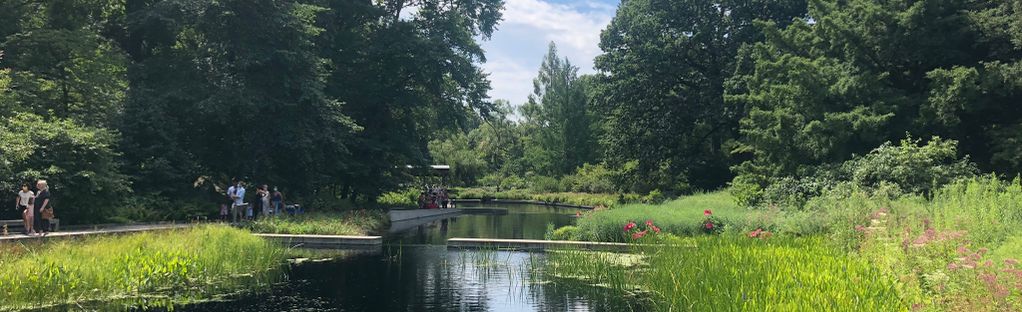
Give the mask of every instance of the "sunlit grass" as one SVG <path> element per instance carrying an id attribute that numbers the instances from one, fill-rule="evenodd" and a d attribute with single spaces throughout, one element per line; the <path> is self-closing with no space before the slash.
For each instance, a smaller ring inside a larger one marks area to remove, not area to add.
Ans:
<path id="1" fill-rule="evenodd" d="M 0 310 L 28 308 L 117 299 L 131 299 L 132 304 L 159 305 L 200 300 L 243 289 L 250 290 L 265 286 L 279 277 L 279 270 L 284 262 L 284 249 L 244 231 L 225 226 L 211 225 L 187 229 L 90 238 L 78 240 L 50 240 L 43 244 L 2 243 L 0 249 Z"/>
<path id="2" fill-rule="evenodd" d="M 660 228 L 669 233 L 680 235 L 691 235 L 702 233 L 701 222 L 704 218 L 703 210 L 711 210 L 714 216 L 722 219 L 727 223 L 745 219 L 748 213 L 747 209 L 739 207 L 735 202 L 730 194 L 726 192 L 711 193 L 691 195 L 659 205 L 643 204 L 627 204 L 613 209 L 584 214 L 577 222 L 578 235 L 575 239 L 594 241 L 627 241 L 628 237 L 623 233 L 622 228 L 628 221 L 643 222 L 647 220 L 653 220 Z"/>
<path id="3" fill-rule="evenodd" d="M 246 227 L 257 233 L 292 234 L 346 235 L 365 235 L 373 231 L 381 229 L 388 221 L 387 214 L 382 210 L 354 210 L 341 213 L 318 213 L 295 216 L 283 216 L 258 219 L 246 225 Z"/>
<path id="4" fill-rule="evenodd" d="M 767 240 L 752 239 L 735 235 L 726 235 L 676 239 L 662 245 L 640 248 L 641 261 L 615 254 L 580 251 L 559 252 L 551 254 L 547 271 L 560 278 L 572 278 L 593 284 L 639 294 L 653 301 L 657 311 L 904 311 L 908 308 L 895 289 L 896 281 L 864 261 L 849 257 L 828 247 L 821 238 L 774 238 Z"/>

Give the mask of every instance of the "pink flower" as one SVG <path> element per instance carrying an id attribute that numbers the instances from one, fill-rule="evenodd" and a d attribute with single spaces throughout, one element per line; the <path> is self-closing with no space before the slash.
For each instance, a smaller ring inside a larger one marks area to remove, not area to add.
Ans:
<path id="1" fill-rule="evenodd" d="M 624 231 L 627 232 L 635 228 L 636 226 L 637 225 L 633 222 L 629 222 L 624 228 Z"/>
<path id="2" fill-rule="evenodd" d="M 637 232 L 632 235 L 632 239 L 635 240 L 639 239 L 646 235 L 648 230 L 644 230 L 644 231 Z"/>
<path id="3" fill-rule="evenodd" d="M 853 228 L 857 231 L 860 232 L 865 232 L 865 227 L 861 225 L 857 225 Z"/>
<path id="4" fill-rule="evenodd" d="M 708 216 L 712 215 L 712 214 L 711 210 L 707 209 L 708 210 L 704 210 L 704 216 Z"/>
<path id="5" fill-rule="evenodd" d="M 650 225 L 650 228 L 656 233 L 660 233 L 661 231 L 662 230 L 658 227 L 654 225 Z"/>
<path id="6" fill-rule="evenodd" d="M 709 230 L 711 230 L 715 227 L 714 226 L 712 222 L 709 222 L 705 224 L 705 228 Z"/>
<path id="7" fill-rule="evenodd" d="M 1009 258 L 1004 260 L 1004 263 L 1009 266 L 1014 266 L 1018 264 L 1019 262 L 1018 260 L 1011 258 Z"/>
<path id="8" fill-rule="evenodd" d="M 758 229 L 756 230 L 751 232 L 747 235 L 751 238 L 755 238 L 759 236 L 763 231 L 762 229 Z"/>
<path id="9" fill-rule="evenodd" d="M 576 212 L 576 217 L 579 218 L 577 217 L 581 217 L 581 212 L 579 211 Z"/>
<path id="10" fill-rule="evenodd" d="M 962 255 L 966 254 L 970 252 L 968 248 L 967 248 L 963 245 L 964 246 L 959 246 L 956 251 L 957 251 L 958 254 Z"/>
<path id="11" fill-rule="evenodd" d="M 956 263 L 952 262 L 947 265 L 947 269 L 951 271 L 954 271 L 958 269 L 958 265 Z"/>
<path id="12" fill-rule="evenodd" d="M 648 226 L 653 226 L 653 221 L 651 220 L 647 220 L 645 224 Z"/>

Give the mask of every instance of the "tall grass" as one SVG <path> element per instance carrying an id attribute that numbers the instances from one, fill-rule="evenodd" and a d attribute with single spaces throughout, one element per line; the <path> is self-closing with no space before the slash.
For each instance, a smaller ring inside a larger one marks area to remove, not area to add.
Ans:
<path id="1" fill-rule="evenodd" d="M 828 247 L 821 238 L 785 238 L 765 240 L 753 239 L 736 235 L 724 235 L 682 239 L 676 239 L 666 244 L 641 249 L 643 253 L 642 262 L 621 261 L 619 256 L 581 251 L 552 253 L 547 271 L 560 276 L 573 276 L 589 282 L 627 291 L 645 292 L 659 311 L 905 311 L 909 306 L 901 300 L 895 287 L 896 281 L 864 260 L 851 258 Z"/>
<path id="2" fill-rule="evenodd" d="M 740 221 L 744 222 L 748 211 L 738 206 L 731 195 L 725 191 L 687 196 L 673 201 L 657 205 L 645 204 L 628 204 L 612 209 L 586 214 L 577 221 L 577 239 L 595 241 L 628 241 L 621 228 L 629 221 L 641 222 L 652 219 L 660 228 L 669 233 L 680 235 L 693 235 L 702 232 L 701 223 L 705 218 L 703 214 L 704 210 L 711 210 L 713 215 L 728 223 Z"/>
<path id="3" fill-rule="evenodd" d="M 34 308 L 55 305 L 129 298 L 132 304 L 157 305 L 203 299 L 257 285 L 266 285 L 276 279 L 284 259 L 284 250 L 245 231 L 224 226 L 210 225 L 188 229 L 91 238 L 76 240 L 65 240 L 28 244 L 3 243 L 0 255 L 0 310 Z"/>
<path id="4" fill-rule="evenodd" d="M 316 213 L 293 216 L 285 216 L 264 218 L 248 223 L 245 227 L 257 233 L 292 234 L 346 235 L 365 235 L 370 232 L 382 229 L 388 221 L 387 214 L 382 210 L 352 210 L 347 212 L 329 213 Z"/>

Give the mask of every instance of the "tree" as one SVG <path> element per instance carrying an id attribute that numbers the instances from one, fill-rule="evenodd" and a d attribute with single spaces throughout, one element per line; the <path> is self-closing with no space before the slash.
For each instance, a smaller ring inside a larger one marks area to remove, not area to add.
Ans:
<path id="1" fill-rule="evenodd" d="M 741 67 L 730 99 L 748 108 L 749 113 L 741 122 L 741 145 L 734 151 L 749 159 L 735 169 L 741 174 L 735 183 L 765 186 L 772 178 L 810 175 L 868 151 L 884 142 L 898 140 L 909 135 L 919 137 L 939 136 L 962 142 L 961 149 L 986 170 L 993 169 L 995 163 L 1009 165 L 997 168 L 1014 174 L 1020 169 L 1011 165 L 1013 157 L 996 152 L 1019 140 L 1019 132 L 1011 132 L 1022 120 L 1022 113 L 1012 104 L 1022 100 L 1018 61 L 1022 55 L 1009 31 L 1018 19 L 1018 4 L 957 1 L 896 1 L 878 2 L 861 0 L 833 3 L 813 0 L 809 15 L 813 18 L 800 20 L 788 27 L 768 22 L 762 23 L 768 38 L 745 52 L 749 62 Z"/>
<path id="2" fill-rule="evenodd" d="M 35 179 L 47 179 L 54 193 L 53 205 L 58 216 L 71 223 L 104 222 L 110 215 L 111 207 L 130 194 L 128 178 L 119 172 L 119 155 L 116 151 L 117 136 L 114 132 L 101 128 L 84 126 L 71 120 L 63 119 L 48 120 L 33 114 L 23 113 L 3 119 L 0 123 L 0 188 L 7 190 L 17 189 L 22 182 L 33 186 Z"/>
<path id="3" fill-rule="evenodd" d="M 559 58 L 555 44 L 551 42 L 547 53 L 544 57 L 538 76 L 534 80 L 534 89 L 527 102 L 522 108 L 522 113 L 531 132 L 529 137 L 525 154 L 529 162 L 540 174 L 553 175 L 561 175 L 573 172 L 577 168 L 594 159 L 593 148 L 594 142 L 591 131 L 584 87 L 577 76 L 578 68 L 572 65 L 569 60 Z"/>
<path id="4" fill-rule="evenodd" d="M 701 1 L 633 0 L 623 2 L 609 26 L 602 32 L 600 46 L 604 53 L 596 58 L 595 66 L 601 72 L 598 102 L 606 131 L 601 140 L 608 163 L 619 167 L 631 161 L 638 161 L 637 173 L 650 183 L 643 192 L 654 188 L 683 191 L 692 187 L 708 189 L 717 187 L 730 180 L 728 143 L 735 135 L 738 121 L 743 112 L 740 106 L 729 105 L 724 99 L 725 89 L 729 87 L 729 79 L 738 64 L 738 52 L 743 45 L 761 40 L 763 34 L 752 24 L 756 20 L 768 20 L 784 25 L 805 14 L 805 1 L 746 0 L 738 1 Z"/>
<path id="5" fill-rule="evenodd" d="M 348 168 L 347 141 L 356 127 L 342 111 L 341 103 L 324 94 L 324 60 L 317 55 L 314 40 L 323 29 L 314 26 L 315 17 L 323 8 L 297 3 L 267 0 L 202 2 L 167 0 L 140 4 L 129 9 L 127 49 L 135 63 L 130 70 L 131 89 L 121 130 L 124 134 L 126 156 L 140 188 L 147 192 L 182 196 L 196 181 L 209 180 L 227 182 L 231 176 L 246 176 L 257 182 L 285 185 L 297 196 L 310 194 L 320 185 L 329 185 Z"/>

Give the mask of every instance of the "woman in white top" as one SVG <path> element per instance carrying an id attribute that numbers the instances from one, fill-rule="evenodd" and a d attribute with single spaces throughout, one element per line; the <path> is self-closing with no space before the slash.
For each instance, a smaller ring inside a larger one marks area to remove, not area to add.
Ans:
<path id="1" fill-rule="evenodd" d="M 33 210 L 31 207 L 35 194 L 32 192 L 27 184 L 23 184 L 17 195 L 16 204 L 17 209 L 21 210 L 26 235 L 30 235 L 30 233 L 34 233 L 33 228 L 33 221 L 34 215 Z"/>

